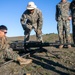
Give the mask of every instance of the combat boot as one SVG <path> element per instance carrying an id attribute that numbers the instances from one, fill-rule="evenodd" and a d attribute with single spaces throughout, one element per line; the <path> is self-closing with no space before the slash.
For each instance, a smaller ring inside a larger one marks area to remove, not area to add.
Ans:
<path id="1" fill-rule="evenodd" d="M 18 61 L 20 65 L 26 65 L 31 63 L 32 61 L 32 59 L 27 59 L 20 57 L 18 57 L 17 61 Z"/>
<path id="2" fill-rule="evenodd" d="M 68 48 L 71 48 L 71 45 L 68 45 Z"/>
<path id="3" fill-rule="evenodd" d="M 61 45 L 60 44 L 59 49 L 63 48 L 63 45 Z"/>

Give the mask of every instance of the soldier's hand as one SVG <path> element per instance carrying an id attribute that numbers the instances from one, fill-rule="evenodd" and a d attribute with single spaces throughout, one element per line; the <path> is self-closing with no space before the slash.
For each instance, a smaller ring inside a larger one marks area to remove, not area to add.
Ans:
<path id="1" fill-rule="evenodd" d="M 69 16 L 68 20 L 71 20 L 72 18 L 73 17 Z"/>
<path id="2" fill-rule="evenodd" d="M 34 30 L 37 34 L 38 29 L 35 29 Z"/>
<path id="3" fill-rule="evenodd" d="M 37 34 L 40 34 L 38 35 L 42 34 L 42 31 L 38 29 Z"/>
<path id="4" fill-rule="evenodd" d="M 30 30 L 32 29 L 32 26 L 28 25 L 26 25 L 26 28 Z"/>

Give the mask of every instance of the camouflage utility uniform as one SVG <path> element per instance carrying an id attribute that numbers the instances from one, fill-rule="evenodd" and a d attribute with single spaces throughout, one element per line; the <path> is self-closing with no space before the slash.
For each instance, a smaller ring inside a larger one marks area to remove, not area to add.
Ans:
<path id="1" fill-rule="evenodd" d="M 21 18 L 20 21 L 25 32 L 24 33 L 25 37 L 25 41 L 28 41 L 29 39 L 30 33 L 33 28 L 36 33 L 36 36 L 38 41 L 42 41 L 42 33 L 41 29 L 42 31 L 42 26 L 43 20 L 42 19 L 42 15 L 41 11 L 37 8 L 35 10 L 34 8 L 34 13 L 32 14 L 30 14 L 29 10 L 27 10 L 23 13 Z"/>
<path id="2" fill-rule="evenodd" d="M 7 43 L 7 42 L 6 38 L 0 38 L 0 63 L 1 61 L 2 60 L 7 58 L 10 59 L 17 60 L 18 56 L 19 55 L 12 51 L 12 50 Z"/>
<path id="3" fill-rule="evenodd" d="M 56 7 L 56 21 L 58 22 L 57 27 L 59 39 L 61 44 L 65 43 L 64 42 L 63 36 L 64 37 L 63 33 L 65 33 L 65 35 L 66 43 L 70 43 L 71 42 L 70 31 L 70 20 L 68 20 L 69 15 L 70 17 L 70 13 L 69 9 L 70 3 L 68 2 L 62 3 L 64 2 L 61 2 L 57 4 Z"/>
<path id="4" fill-rule="evenodd" d="M 72 18 L 72 27 L 73 37 L 74 45 L 75 43 L 75 0 L 73 0 L 70 5 L 71 12 Z"/>

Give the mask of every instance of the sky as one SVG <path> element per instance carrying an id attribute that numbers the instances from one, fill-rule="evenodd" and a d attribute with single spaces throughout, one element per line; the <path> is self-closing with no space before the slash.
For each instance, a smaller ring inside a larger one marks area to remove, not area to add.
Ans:
<path id="1" fill-rule="evenodd" d="M 57 23 L 55 19 L 55 17 L 56 5 L 61 1 L 59 0 L 0 0 L 0 25 L 6 25 L 8 29 L 8 31 L 7 36 L 10 37 L 20 36 L 24 36 L 24 32 L 20 22 L 20 19 L 22 14 L 26 9 L 28 2 L 33 1 L 36 5 L 42 12 L 43 18 L 43 25 L 42 30 L 43 34 L 56 33 L 57 33 Z M 31 32 L 31 35 L 35 35 L 35 33 L 33 29 Z M 72 30 L 72 25 L 70 25 L 71 28 L 70 33 Z M 73 0 L 68 0 L 70 2 Z"/>

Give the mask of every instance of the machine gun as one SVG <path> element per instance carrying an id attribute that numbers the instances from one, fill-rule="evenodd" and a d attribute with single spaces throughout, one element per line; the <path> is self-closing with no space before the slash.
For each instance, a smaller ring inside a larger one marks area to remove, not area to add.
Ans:
<path id="1" fill-rule="evenodd" d="M 19 50 L 23 50 L 25 54 L 26 53 L 30 53 L 30 55 L 35 53 L 38 52 L 46 52 L 47 55 L 47 52 L 53 55 L 58 58 L 60 57 L 58 55 L 53 53 L 49 50 L 47 50 L 43 47 L 48 47 L 52 46 L 57 47 L 60 45 L 60 41 L 52 42 L 44 42 L 32 41 L 23 43 L 25 42 L 23 41 L 16 41 L 12 43 L 10 44 L 12 45 L 10 45 L 12 49 L 17 50 L 15 49 Z M 71 43 L 66 43 L 68 44 L 63 44 L 64 46 L 71 45 L 73 44 Z M 31 50 L 31 48 L 32 48 L 32 49 Z M 33 48 L 34 48 L 34 49 L 33 50 Z"/>
<path id="2" fill-rule="evenodd" d="M 34 47 L 40 47 L 40 48 L 44 47 L 51 46 L 59 45 L 59 41 L 58 43 L 56 42 L 45 42 L 41 43 L 43 42 L 33 41 L 23 43 L 25 42 L 23 41 L 12 41 L 14 42 L 10 43 L 10 47 L 15 50 L 21 49 L 34 48 L 32 47 L 36 48 Z"/>
<path id="3" fill-rule="evenodd" d="M 20 49 L 18 50 L 25 49 L 25 50 L 29 48 L 34 48 L 39 47 L 39 48 L 51 46 L 59 46 L 60 45 L 60 41 L 52 42 L 43 42 L 33 41 L 25 42 L 24 44 L 24 41 L 13 41 L 10 45 L 11 48 L 15 50 L 16 50 Z M 66 46 L 68 45 L 72 45 L 72 43 L 65 43 L 67 44 L 62 44 Z"/>

